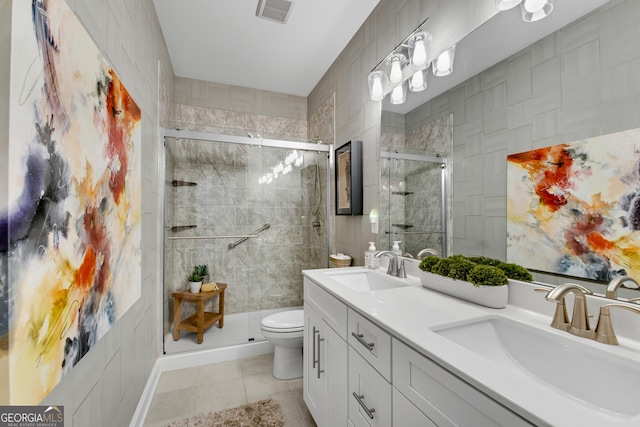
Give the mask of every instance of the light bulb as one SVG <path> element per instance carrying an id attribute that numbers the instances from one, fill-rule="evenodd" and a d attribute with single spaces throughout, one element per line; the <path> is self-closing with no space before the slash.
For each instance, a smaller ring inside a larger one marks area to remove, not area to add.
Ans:
<path id="1" fill-rule="evenodd" d="M 384 97 L 381 79 L 379 75 L 374 75 L 373 80 L 371 92 L 371 97 L 380 98 Z"/>
<path id="2" fill-rule="evenodd" d="M 415 66 L 419 66 L 425 64 L 427 60 L 427 55 L 424 40 L 421 36 L 415 40 L 413 51 L 412 62 Z"/>
<path id="3" fill-rule="evenodd" d="M 518 5 L 521 1 L 522 0 L 496 0 L 496 8 L 499 10 L 503 11 L 508 10 Z"/>
<path id="4" fill-rule="evenodd" d="M 424 90 L 427 86 L 424 78 L 424 74 L 423 70 L 417 70 L 413 75 L 410 81 L 410 90 L 414 92 L 418 92 Z"/>
<path id="5" fill-rule="evenodd" d="M 534 13 L 538 11 L 544 7 L 546 3 L 546 0 L 524 0 L 523 6 L 526 11 L 532 13 Z"/>
<path id="6" fill-rule="evenodd" d="M 401 61 L 399 57 L 395 56 L 391 58 L 391 68 L 389 76 L 390 83 L 393 85 L 396 85 L 402 82 L 402 78 Z"/>
<path id="7" fill-rule="evenodd" d="M 448 51 L 446 51 L 438 57 L 437 63 L 437 67 L 438 71 L 445 71 L 449 69 L 451 64 L 450 56 Z"/>
<path id="8" fill-rule="evenodd" d="M 448 49 L 436 58 L 433 63 L 433 74 L 436 76 L 445 76 L 450 75 L 453 71 L 453 65 L 456 45 L 454 45 Z"/>
<path id="9" fill-rule="evenodd" d="M 393 104 L 400 104 L 404 103 L 405 97 L 404 89 L 402 84 L 395 87 L 392 92 L 390 102 Z"/>

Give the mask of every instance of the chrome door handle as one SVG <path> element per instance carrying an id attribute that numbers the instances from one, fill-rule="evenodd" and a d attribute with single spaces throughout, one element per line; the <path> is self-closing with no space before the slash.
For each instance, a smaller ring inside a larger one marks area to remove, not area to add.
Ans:
<path id="1" fill-rule="evenodd" d="M 316 334 L 319 334 L 320 331 L 314 326 L 313 327 L 313 339 L 312 337 L 313 345 L 313 351 L 312 349 L 313 355 L 313 363 L 312 368 L 316 368 L 317 363 L 318 365 L 318 361 L 316 358 L 317 353 L 318 355 L 316 348 Z"/>
<path id="2" fill-rule="evenodd" d="M 364 395 L 359 395 L 355 392 L 352 392 L 353 395 L 362 408 L 366 413 L 369 417 L 371 419 L 373 419 L 375 410 L 374 408 L 368 408 L 363 401 L 364 397 Z"/>
<path id="3" fill-rule="evenodd" d="M 317 378 L 320 379 L 321 372 L 322 373 L 326 372 L 325 371 L 321 369 L 321 363 L 320 356 L 321 354 L 320 343 L 325 340 L 319 336 L 321 335 L 319 333 L 318 336 L 318 341 L 317 346 L 318 350 L 317 371 Z"/>
<path id="4" fill-rule="evenodd" d="M 358 342 L 359 342 L 364 346 L 370 351 L 372 351 L 374 346 L 374 343 L 368 343 L 368 342 L 364 340 L 364 335 L 362 334 L 356 334 L 356 332 L 352 332 L 352 336 L 356 338 Z"/>

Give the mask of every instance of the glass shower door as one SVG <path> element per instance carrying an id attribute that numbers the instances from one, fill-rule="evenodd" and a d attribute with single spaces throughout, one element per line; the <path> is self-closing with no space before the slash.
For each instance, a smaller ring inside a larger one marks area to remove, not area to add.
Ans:
<path id="1" fill-rule="evenodd" d="M 380 214 L 381 232 L 381 250 L 391 250 L 394 241 L 399 241 L 402 251 L 415 257 L 422 249 L 429 248 L 435 249 L 440 255 L 447 254 L 446 187 L 446 159 L 433 157 L 383 152 L 381 156 L 381 210 Z"/>
<path id="2" fill-rule="evenodd" d="M 271 312 L 302 305 L 302 270 L 327 266 L 327 187 L 328 149 L 321 152 L 298 149 L 295 143 L 282 142 L 283 147 L 265 146 L 258 144 L 166 138 L 165 253 L 165 352 L 173 352 L 171 348 L 180 346 L 169 338 L 173 312 L 170 294 L 177 287 L 184 287 L 187 273 L 194 265 L 207 264 L 212 280 L 226 283 L 224 328 L 205 335 L 204 347 L 225 347 L 262 339 L 260 325 L 262 317 Z M 195 184 L 171 185 L 175 181 Z M 239 236 L 253 236 L 244 240 Z M 189 237 L 210 237 L 194 239 Z"/>

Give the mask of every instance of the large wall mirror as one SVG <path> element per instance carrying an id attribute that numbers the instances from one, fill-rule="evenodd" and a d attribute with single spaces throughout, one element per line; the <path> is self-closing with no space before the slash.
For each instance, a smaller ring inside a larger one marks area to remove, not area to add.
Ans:
<path id="1" fill-rule="evenodd" d="M 552 15 L 537 23 L 524 23 L 517 10 L 501 12 L 457 43 L 454 70 L 451 76 L 439 78 L 429 74 L 427 91 L 408 94 L 405 104 L 391 105 L 387 99 L 382 100 L 380 171 L 380 249 L 390 249 L 394 241 L 402 241 L 401 250 L 414 256 L 423 248 L 434 248 L 441 254 L 461 253 L 487 256 L 507 260 L 507 156 L 544 147 L 602 136 L 640 127 L 640 107 L 628 108 L 627 98 L 638 96 L 640 89 L 628 79 L 639 56 L 635 49 L 640 21 L 640 5 L 635 1 L 568 0 L 556 3 Z M 570 282 L 583 284 L 599 294 L 604 294 L 608 280 L 593 280 L 532 270 L 536 281 L 553 285 Z M 619 296 L 633 298 L 640 296 L 636 289 L 620 289 Z"/>

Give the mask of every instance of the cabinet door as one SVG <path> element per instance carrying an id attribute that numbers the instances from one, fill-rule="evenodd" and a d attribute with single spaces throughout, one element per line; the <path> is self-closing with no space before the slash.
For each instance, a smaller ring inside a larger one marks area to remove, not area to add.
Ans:
<path id="1" fill-rule="evenodd" d="M 517 427 L 532 427 L 530 423 L 467 383 L 400 341 L 393 339 L 392 344 L 392 357 L 393 363 L 392 370 L 393 384 L 403 395 L 440 427 L 498 427 L 502 426 Z"/>
<path id="2" fill-rule="evenodd" d="M 326 385 L 327 375 L 319 375 L 318 361 L 320 353 L 321 333 L 321 324 L 322 320 L 314 308 L 309 304 L 305 303 L 304 308 L 304 347 L 303 370 L 303 380 L 304 400 L 317 425 L 322 427 L 327 425 L 326 414 L 327 400 Z"/>
<path id="3" fill-rule="evenodd" d="M 349 401 L 348 414 L 349 419 L 355 427 L 391 427 L 391 385 L 352 348 L 350 346 L 348 351 L 349 355 L 349 393 L 348 397 Z"/>
<path id="4" fill-rule="evenodd" d="M 327 427 L 343 427 L 347 425 L 348 409 L 348 345 L 346 341 L 339 336 L 337 332 L 324 323 L 322 333 L 322 337 L 323 341 L 320 342 L 320 370 L 325 372 L 320 375 L 326 375 L 327 405 L 326 413 Z"/>
<path id="5" fill-rule="evenodd" d="M 395 388 L 393 388 L 393 405 L 392 407 L 393 419 L 392 423 L 393 427 L 438 427 L 424 414 L 419 410 Z"/>
<path id="6" fill-rule="evenodd" d="M 347 369 L 348 365 L 347 344 L 336 332 L 323 321 L 313 304 L 305 303 L 305 319 L 304 360 L 303 364 L 304 374 L 303 380 L 304 400 L 318 427 L 334 427 L 346 426 L 348 406 L 347 400 L 348 374 Z"/>

